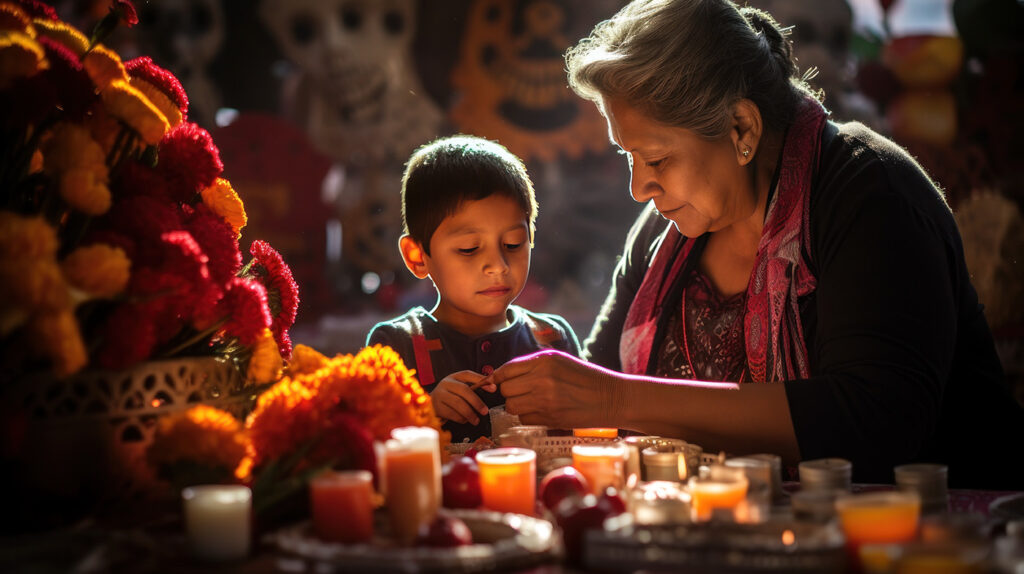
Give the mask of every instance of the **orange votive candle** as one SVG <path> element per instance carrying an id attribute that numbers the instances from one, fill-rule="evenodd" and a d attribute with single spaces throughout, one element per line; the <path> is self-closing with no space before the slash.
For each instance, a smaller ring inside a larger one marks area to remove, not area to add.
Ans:
<path id="1" fill-rule="evenodd" d="M 327 541 L 347 543 L 369 542 L 373 536 L 372 474 L 364 470 L 338 472 L 329 470 L 312 478 L 310 482 L 310 496 L 312 520 L 314 531 L 318 537 Z"/>
<path id="2" fill-rule="evenodd" d="M 573 467 L 585 476 L 592 494 L 601 494 L 609 485 L 621 490 L 623 481 L 626 448 L 622 443 L 607 442 L 573 445 L 572 450 Z"/>
<path id="3" fill-rule="evenodd" d="M 697 521 L 710 520 L 715 509 L 724 509 L 735 510 L 746 497 L 749 484 L 748 480 L 743 473 L 731 468 L 723 468 L 709 476 L 693 476 L 687 481 L 691 497 L 691 507 Z"/>
<path id="4" fill-rule="evenodd" d="M 491 510 L 529 515 L 535 515 L 536 493 L 536 452 L 522 448 L 499 448 L 478 452 L 476 459 L 479 470 L 479 476 L 483 506 Z"/>
<path id="5" fill-rule="evenodd" d="M 846 539 L 848 548 L 855 554 L 861 545 L 870 544 L 904 543 L 912 540 L 916 537 L 920 512 L 920 496 L 913 492 L 892 491 L 841 495 L 835 502 L 840 524 Z"/>
<path id="6" fill-rule="evenodd" d="M 440 450 L 437 430 L 427 427 L 401 427 L 392 431 L 391 438 L 385 443 L 384 472 L 385 496 L 392 533 L 399 544 L 408 545 L 414 541 L 421 526 L 428 524 L 434 519 L 440 506 L 441 490 Z"/>
<path id="7" fill-rule="evenodd" d="M 573 430 L 573 437 L 595 438 L 607 438 L 612 439 L 618 436 L 618 428 L 577 428 Z"/>

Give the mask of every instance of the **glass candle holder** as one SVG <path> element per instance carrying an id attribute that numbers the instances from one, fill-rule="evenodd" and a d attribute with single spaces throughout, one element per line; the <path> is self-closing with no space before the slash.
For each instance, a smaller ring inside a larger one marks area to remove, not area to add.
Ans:
<path id="1" fill-rule="evenodd" d="M 927 514 L 940 513 L 948 510 L 949 499 L 947 483 L 948 469 L 947 465 L 920 463 L 901 465 L 894 467 L 895 482 L 899 490 L 917 492 L 921 498 L 922 512 Z"/>
<path id="2" fill-rule="evenodd" d="M 441 472 L 439 439 L 437 430 L 427 427 L 400 427 L 391 431 L 391 438 L 384 445 L 383 468 L 385 495 L 392 534 L 400 545 L 409 545 L 414 541 L 421 526 L 429 523 L 436 516 L 441 500 Z"/>
<path id="3" fill-rule="evenodd" d="M 660 481 L 650 481 L 642 484 L 631 490 L 627 498 L 630 510 L 637 524 L 682 524 L 691 522 L 690 496 L 678 482 Z"/>
<path id="4" fill-rule="evenodd" d="M 610 485 L 621 491 L 624 481 L 624 468 L 626 453 L 625 446 L 618 442 L 607 441 L 605 442 L 591 443 L 574 445 L 571 450 L 572 454 L 573 465 L 587 480 L 591 493 L 600 494 Z"/>
<path id="5" fill-rule="evenodd" d="M 746 499 L 749 482 L 745 475 L 739 470 L 719 465 L 711 465 L 709 474 L 703 475 L 691 476 L 687 482 L 689 489 L 693 514 L 696 521 L 709 521 L 717 509 L 733 511 Z"/>
<path id="6" fill-rule="evenodd" d="M 478 452 L 476 459 L 479 469 L 479 476 L 483 506 L 494 511 L 534 515 L 536 503 L 536 452 L 522 448 L 498 448 Z"/>
<path id="7" fill-rule="evenodd" d="M 670 442 L 663 441 L 642 450 L 642 457 L 645 480 L 656 480 L 685 481 L 691 476 L 697 474 L 700 466 L 700 460 L 703 450 L 700 446 L 685 442 L 674 439 Z"/>
<path id="8" fill-rule="evenodd" d="M 745 458 L 750 458 L 767 461 L 770 465 L 771 469 L 771 493 L 773 501 L 779 501 L 784 498 L 785 494 L 782 488 L 782 466 L 781 457 L 774 454 L 762 453 L 749 455 Z"/>
<path id="9" fill-rule="evenodd" d="M 590 438 L 598 438 L 613 439 L 618 437 L 618 428 L 575 428 L 573 431 L 573 437 Z"/>
<path id="10" fill-rule="evenodd" d="M 800 462 L 798 466 L 799 470 L 799 477 L 802 490 L 810 490 L 814 489 L 827 490 L 837 489 L 849 491 L 851 486 L 852 470 L 852 462 L 839 458 L 825 458 Z"/>
<path id="11" fill-rule="evenodd" d="M 630 476 L 635 475 L 637 480 L 650 480 L 645 477 L 642 460 L 642 451 L 650 446 L 654 446 L 661 437 L 655 436 L 641 436 L 633 435 L 622 438 L 622 443 L 626 449 L 625 475 L 628 482 Z"/>
<path id="12" fill-rule="evenodd" d="M 845 493 L 836 498 L 835 505 L 841 527 L 846 539 L 846 544 L 852 561 L 858 563 L 860 547 L 867 545 L 904 544 L 914 540 L 917 535 L 920 512 L 920 498 L 915 492 L 886 491 L 854 494 Z"/>
<path id="13" fill-rule="evenodd" d="M 218 562 L 244 559 L 249 554 L 251 537 L 252 493 L 248 487 L 240 485 L 200 485 L 183 489 L 182 496 L 187 543 L 193 556 L 201 560 Z"/>
<path id="14" fill-rule="evenodd" d="M 346 471 L 336 471 L 328 470 L 313 477 L 310 482 L 310 499 L 313 530 L 319 538 L 332 542 L 351 543 L 369 542 L 373 536 L 373 497 L 372 474 L 366 470 Z"/>
<path id="15" fill-rule="evenodd" d="M 518 416 L 507 412 L 503 405 L 493 407 L 489 408 L 489 416 L 491 424 L 491 436 L 492 440 L 498 441 L 502 435 L 507 433 L 510 428 L 517 426 L 521 424 Z"/>

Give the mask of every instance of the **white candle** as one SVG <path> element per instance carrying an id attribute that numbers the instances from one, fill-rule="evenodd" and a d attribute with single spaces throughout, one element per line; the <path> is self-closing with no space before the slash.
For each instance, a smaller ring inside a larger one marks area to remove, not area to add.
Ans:
<path id="1" fill-rule="evenodd" d="M 189 546 L 194 556 L 202 560 L 217 561 L 237 560 L 246 557 L 249 552 L 251 536 L 251 491 L 248 487 L 240 485 L 204 485 L 185 488 L 182 493 L 186 534 Z"/>

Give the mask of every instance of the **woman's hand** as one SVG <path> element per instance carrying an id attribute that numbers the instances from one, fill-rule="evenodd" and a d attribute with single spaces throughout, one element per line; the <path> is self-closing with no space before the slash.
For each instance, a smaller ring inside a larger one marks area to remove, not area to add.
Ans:
<path id="1" fill-rule="evenodd" d="M 499 387 L 506 400 L 506 411 L 518 415 L 524 424 L 540 424 L 555 428 L 576 428 L 598 426 L 609 426 L 613 424 L 612 391 L 614 384 L 613 376 L 606 370 L 559 351 L 546 350 L 510 361 L 492 373 L 491 378 Z"/>
<path id="2" fill-rule="evenodd" d="M 476 394 L 475 389 L 480 387 L 489 392 L 493 392 L 497 389 L 490 384 L 481 385 L 487 377 L 478 373 L 466 370 L 453 373 L 442 380 L 430 393 L 436 415 L 441 418 L 459 423 L 479 424 L 479 415 L 484 415 L 488 414 L 488 408 Z"/>

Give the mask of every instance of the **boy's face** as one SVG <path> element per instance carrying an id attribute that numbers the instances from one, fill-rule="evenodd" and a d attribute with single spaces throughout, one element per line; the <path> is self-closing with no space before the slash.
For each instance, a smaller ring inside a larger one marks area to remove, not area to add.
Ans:
<path id="1" fill-rule="evenodd" d="M 529 271 L 531 252 L 529 237 L 529 223 L 523 210 L 513 199 L 496 194 L 483 199 L 464 202 L 454 214 L 444 219 L 431 238 L 429 255 L 423 254 L 423 267 L 434 283 L 439 295 L 439 301 L 433 312 L 437 319 L 466 334 L 477 335 L 496 331 L 508 325 L 506 310 L 523 289 Z"/>

